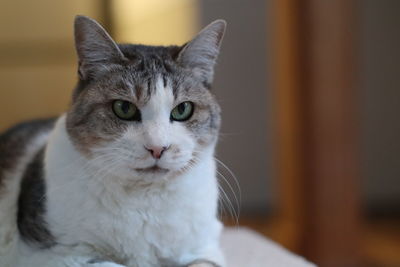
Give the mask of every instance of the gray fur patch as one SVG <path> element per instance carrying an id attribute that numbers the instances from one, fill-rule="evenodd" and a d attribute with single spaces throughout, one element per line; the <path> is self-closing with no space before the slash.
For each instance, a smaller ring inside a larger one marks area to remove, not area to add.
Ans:
<path id="1" fill-rule="evenodd" d="M 45 131 L 49 131 L 53 126 L 55 121 L 54 119 L 47 119 L 43 120 L 38 120 L 22 123 L 10 129 L 0 136 L 0 199 L 1 197 L 1 186 L 5 183 L 4 178 L 4 173 L 9 170 L 12 170 L 16 165 L 19 159 L 23 154 L 27 146 L 34 137 L 41 132 Z"/>
<path id="2" fill-rule="evenodd" d="M 21 184 L 21 188 L 18 203 L 18 228 L 22 238 L 26 241 L 38 244 L 42 248 L 47 248 L 56 244 L 55 239 L 48 229 L 47 224 L 44 220 L 43 216 L 46 211 L 45 204 L 46 206 L 46 191 L 44 179 L 44 147 L 33 159 L 28 165 L 24 173 Z"/>

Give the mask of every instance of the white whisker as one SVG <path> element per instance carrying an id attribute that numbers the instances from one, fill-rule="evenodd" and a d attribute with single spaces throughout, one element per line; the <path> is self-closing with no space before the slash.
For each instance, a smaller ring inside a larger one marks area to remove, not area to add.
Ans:
<path id="1" fill-rule="evenodd" d="M 230 177 L 234 180 L 237 191 L 238 189 L 239 197 L 237 195 L 235 190 L 228 180 L 226 176 L 224 176 L 221 172 L 217 171 L 217 173 L 222 180 L 226 183 L 230 191 L 231 191 L 235 201 L 236 206 L 233 206 L 232 202 L 229 198 L 227 193 L 226 193 L 224 189 L 222 193 L 226 198 L 228 198 L 230 205 L 234 211 L 236 222 L 240 216 L 241 204 L 241 190 L 240 185 L 237 178 L 234 174 L 223 162 L 216 158 L 215 157 L 216 162 L 225 169 L 228 173 Z"/>

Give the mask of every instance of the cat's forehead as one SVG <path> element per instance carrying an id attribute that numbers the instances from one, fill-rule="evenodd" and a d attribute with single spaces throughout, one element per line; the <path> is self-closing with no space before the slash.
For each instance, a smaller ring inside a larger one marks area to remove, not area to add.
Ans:
<path id="1" fill-rule="evenodd" d="M 176 90 L 180 87 L 192 87 L 202 82 L 200 78 L 193 75 L 193 69 L 186 68 L 177 63 L 176 58 L 181 48 L 177 46 L 170 46 L 166 47 L 162 46 L 125 45 L 124 45 L 119 45 L 120 48 L 124 55 L 129 59 L 129 63 L 127 67 L 128 76 L 130 76 L 133 80 L 132 82 L 137 85 L 149 83 L 156 81 L 157 79 L 161 77 L 165 87 L 168 83 L 172 83 L 172 89 Z M 146 86 L 150 89 L 154 89 L 152 86 Z"/>
<path id="2" fill-rule="evenodd" d="M 176 63 L 175 58 L 180 48 L 176 46 L 163 47 L 159 46 L 153 46 L 133 45 L 127 44 L 129 45 L 119 45 L 120 49 L 124 56 L 128 59 L 129 63 L 128 65 L 132 71 L 138 74 L 138 78 L 143 78 L 147 79 L 153 77 L 159 76 L 163 76 L 175 74 L 180 71 Z"/>
<path id="3" fill-rule="evenodd" d="M 178 71 L 174 72 L 167 72 L 161 69 L 143 70 L 141 71 L 131 66 L 129 66 L 113 72 L 101 81 L 99 81 L 98 87 L 101 87 L 101 92 L 105 98 L 112 99 L 122 99 L 127 101 L 131 101 L 140 106 L 146 105 L 150 100 L 164 94 L 159 94 L 161 90 L 162 92 L 166 91 L 171 98 L 175 101 L 183 100 L 194 97 L 207 91 L 206 89 L 202 89 L 201 83 L 191 76 Z"/>

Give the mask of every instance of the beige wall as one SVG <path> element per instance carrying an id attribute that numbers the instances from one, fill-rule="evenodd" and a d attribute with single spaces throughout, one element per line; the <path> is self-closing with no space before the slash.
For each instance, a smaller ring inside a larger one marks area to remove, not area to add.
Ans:
<path id="1" fill-rule="evenodd" d="M 80 13 L 89 15 L 98 18 L 100 13 L 99 1 L 93 0 L 82 1 L 78 0 L 61 1 L 43 0 L 27 1 L 17 0 L 2 0 L 0 10 L 0 131 L 19 121 L 32 118 L 56 115 L 64 111 L 69 101 L 69 96 L 75 82 L 76 73 L 75 66 L 75 53 L 73 48 L 72 25 L 74 16 Z"/>
<path id="2" fill-rule="evenodd" d="M 192 38 L 198 29 L 198 0 L 120 0 L 112 2 L 112 13 L 114 29 L 114 37 L 121 42 L 139 43 L 157 45 L 183 44 Z"/>

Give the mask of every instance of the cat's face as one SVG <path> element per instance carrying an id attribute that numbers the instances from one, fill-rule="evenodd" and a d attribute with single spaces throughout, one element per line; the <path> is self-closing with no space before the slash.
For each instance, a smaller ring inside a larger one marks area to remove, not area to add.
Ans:
<path id="1" fill-rule="evenodd" d="M 77 17 L 76 24 L 77 49 L 80 60 L 80 80 L 74 95 L 72 106 L 67 116 L 67 130 L 72 141 L 78 150 L 105 172 L 111 172 L 118 176 L 148 178 L 163 177 L 167 174 L 179 174 L 194 165 L 203 152 L 214 148 L 217 138 L 220 125 L 220 109 L 208 87 L 212 79 L 213 68 L 225 25 L 221 22 L 217 25 L 213 24 L 204 30 L 191 42 L 183 47 L 155 47 L 128 45 L 117 46 L 98 24 L 86 17 Z"/>

